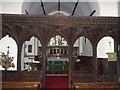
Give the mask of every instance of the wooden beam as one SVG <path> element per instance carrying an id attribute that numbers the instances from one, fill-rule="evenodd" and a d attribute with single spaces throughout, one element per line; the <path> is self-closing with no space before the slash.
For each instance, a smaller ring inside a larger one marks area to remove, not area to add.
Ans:
<path id="1" fill-rule="evenodd" d="M 73 11 L 71 15 L 72 16 L 73 16 L 78 4 L 79 0 L 75 3 L 75 5 Z"/>
<path id="2" fill-rule="evenodd" d="M 89 16 L 92 16 L 96 11 L 95 9 Z"/>
<path id="3" fill-rule="evenodd" d="M 60 11 L 60 0 L 58 0 L 58 11 Z"/>
<path id="4" fill-rule="evenodd" d="M 41 88 L 41 83 L 39 82 L 4 82 L 0 83 L 2 85 L 2 89 L 11 89 L 9 88 L 14 89 L 16 88 L 17 89 L 30 88 L 28 89 L 33 88 Z"/>
<path id="5" fill-rule="evenodd" d="M 29 14 L 27 10 L 25 10 L 25 14 Z"/>
<path id="6" fill-rule="evenodd" d="M 41 5 L 44 15 L 46 15 L 46 14 L 43 2 L 42 1 L 42 0 L 41 1 Z"/>

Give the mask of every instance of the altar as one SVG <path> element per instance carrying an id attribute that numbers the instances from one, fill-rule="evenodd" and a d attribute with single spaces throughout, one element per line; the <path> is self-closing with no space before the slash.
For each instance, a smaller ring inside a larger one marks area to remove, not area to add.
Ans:
<path id="1" fill-rule="evenodd" d="M 59 58 L 61 59 L 55 58 L 49 58 L 47 62 L 47 74 L 67 74 L 68 72 L 68 65 L 69 67 L 68 63 L 69 65 L 69 60 L 67 58 L 63 59 Z"/>

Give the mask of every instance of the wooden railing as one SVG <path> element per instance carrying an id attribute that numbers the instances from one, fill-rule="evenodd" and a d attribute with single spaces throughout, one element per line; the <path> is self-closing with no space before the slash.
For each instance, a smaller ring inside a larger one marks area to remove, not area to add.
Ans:
<path id="1" fill-rule="evenodd" d="M 1 71 L 2 73 L 0 76 L 1 78 L 2 76 L 2 82 L 19 82 L 17 81 L 22 82 L 37 82 L 41 81 L 42 77 L 40 76 L 42 75 L 40 71 L 19 71 L 21 72 L 13 71 L 7 71 L 7 73 L 4 72 L 6 71 Z M 6 76 L 6 74 L 7 74 L 7 75 Z"/>
<path id="2" fill-rule="evenodd" d="M 107 89 L 120 90 L 120 84 L 116 83 L 102 82 L 98 82 L 94 83 L 74 83 L 74 88 L 77 90 L 78 88 L 81 89 L 79 88 L 84 89 L 94 89 L 95 90 L 100 89 L 104 90 L 102 89 Z"/>
<path id="3" fill-rule="evenodd" d="M 30 88 L 28 89 L 32 88 L 30 89 L 35 88 L 33 89 L 37 88 L 35 89 L 40 88 L 41 88 L 41 83 L 39 82 L 4 82 L 0 83 L 1 84 L 1 88 L 4 89 L 11 89 L 9 88 L 14 89 L 24 89 L 22 88 L 27 89 Z"/>

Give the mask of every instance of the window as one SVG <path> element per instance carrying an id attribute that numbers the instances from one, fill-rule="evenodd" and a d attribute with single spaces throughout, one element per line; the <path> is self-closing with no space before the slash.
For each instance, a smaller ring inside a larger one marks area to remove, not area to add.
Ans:
<path id="1" fill-rule="evenodd" d="M 28 53 L 32 53 L 32 45 L 28 45 Z"/>
<path id="2" fill-rule="evenodd" d="M 54 36 L 56 37 L 51 38 L 50 43 L 49 45 L 52 46 L 67 46 L 67 43 L 65 39 L 59 35 Z"/>

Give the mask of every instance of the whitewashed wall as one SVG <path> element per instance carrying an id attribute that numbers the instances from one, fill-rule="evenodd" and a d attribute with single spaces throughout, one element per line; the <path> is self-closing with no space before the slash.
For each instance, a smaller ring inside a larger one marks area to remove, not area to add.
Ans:
<path id="1" fill-rule="evenodd" d="M 34 56 L 37 55 L 38 51 L 38 46 L 41 46 L 41 44 L 39 40 L 37 38 L 33 37 L 29 40 L 31 41 L 25 41 L 25 42 L 22 47 L 21 60 L 21 70 L 24 70 L 24 63 L 33 61 L 34 60 Z M 32 51 L 30 54 L 28 51 L 28 45 L 32 45 Z M 31 59 L 30 60 L 30 58 L 31 58 Z"/>
<path id="2" fill-rule="evenodd" d="M 118 15 L 118 2 L 99 2 L 100 8 L 100 16 L 112 16 L 117 17 Z M 113 0 L 113 1 L 114 1 L 115 0 Z"/>
<path id="3" fill-rule="evenodd" d="M 105 37 L 101 39 L 98 44 L 97 49 L 97 57 L 100 58 L 108 58 L 108 57 L 107 53 L 110 52 L 114 52 L 114 39 L 110 37 Z"/>
<path id="4" fill-rule="evenodd" d="M 74 45 L 74 47 L 79 47 L 79 50 L 78 50 L 79 51 L 79 55 L 81 55 L 81 54 L 85 56 L 93 56 L 93 50 L 92 50 L 92 46 L 90 42 L 87 38 L 84 37 L 81 37 L 77 39 Z M 85 40 L 86 39 L 86 40 Z M 86 41 L 86 42 L 85 42 Z"/>

